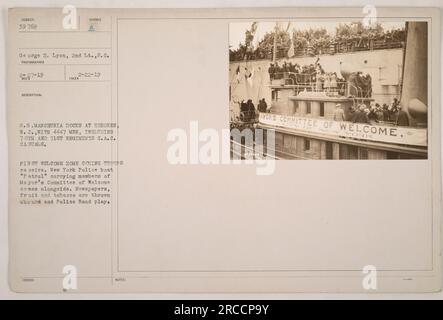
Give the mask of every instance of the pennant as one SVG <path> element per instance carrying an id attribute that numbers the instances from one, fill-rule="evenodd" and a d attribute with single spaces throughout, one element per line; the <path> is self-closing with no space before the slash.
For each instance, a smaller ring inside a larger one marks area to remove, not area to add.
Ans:
<path id="1" fill-rule="evenodd" d="M 253 22 L 253 24 L 251 26 L 251 34 L 254 35 L 255 35 L 255 33 L 257 29 L 257 22 Z"/>
<path id="2" fill-rule="evenodd" d="M 292 39 L 291 40 L 291 44 L 287 54 L 288 58 L 290 58 L 294 56 L 295 54 L 294 45 Z"/>
<path id="3" fill-rule="evenodd" d="M 236 77 L 237 83 L 240 83 L 240 66 L 238 65 L 235 73 L 236 75 Z"/>
<path id="4" fill-rule="evenodd" d="M 251 87 L 253 84 L 254 70 L 253 68 L 252 70 L 247 76 L 245 75 L 246 77 L 246 79 Z"/>
<path id="5" fill-rule="evenodd" d="M 286 29 L 286 31 L 287 33 L 291 24 L 291 22 L 288 22 Z"/>

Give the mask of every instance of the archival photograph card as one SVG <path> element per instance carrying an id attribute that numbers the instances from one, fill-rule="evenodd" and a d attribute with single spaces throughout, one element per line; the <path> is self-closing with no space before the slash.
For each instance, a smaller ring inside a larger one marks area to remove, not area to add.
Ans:
<path id="1" fill-rule="evenodd" d="M 61 8 L 10 8 L 8 20 L 8 89 L 7 94 L 9 162 L 9 284 L 14 292 L 104 292 L 277 293 L 314 292 L 431 292 L 440 291 L 440 12 L 431 8 L 289 8 L 210 9 L 85 9 L 68 6 Z"/>

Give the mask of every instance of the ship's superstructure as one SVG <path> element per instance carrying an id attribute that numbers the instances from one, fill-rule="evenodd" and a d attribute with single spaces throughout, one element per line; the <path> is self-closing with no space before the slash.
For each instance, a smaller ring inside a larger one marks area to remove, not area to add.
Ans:
<path id="1" fill-rule="evenodd" d="M 241 120 L 247 118 L 249 122 L 246 126 L 255 128 L 275 131 L 275 142 L 264 147 L 268 153 L 279 159 L 419 159 L 426 159 L 428 151 L 427 122 L 427 59 L 426 24 L 419 22 L 411 22 L 406 25 L 407 37 L 398 85 L 398 89 L 390 96 L 395 98 L 389 103 L 385 100 L 380 103 L 380 94 L 373 95 L 374 86 L 370 74 L 363 71 L 355 64 L 347 62 L 339 65 L 339 70 L 325 70 L 318 62 L 319 58 L 307 68 L 294 67 L 291 61 L 283 67 L 275 68 L 275 61 L 268 70 L 269 74 L 266 91 L 270 93 L 267 107 L 258 109 L 255 116 L 251 116 L 250 101 L 231 101 L 231 106 L 239 104 L 239 114 L 236 118 Z M 247 90 L 253 72 L 246 67 L 244 85 Z M 385 82 L 380 71 L 376 89 L 383 88 Z M 263 97 L 262 86 L 259 85 L 256 94 Z M 257 69 L 262 73 L 259 83 L 263 83 L 263 66 Z M 389 74 L 397 74 L 395 65 Z M 411 39 L 421 39 L 421 46 Z M 241 77 L 238 77 L 235 86 L 241 84 Z M 380 61 L 380 70 L 384 69 L 384 62 Z M 299 72 L 311 68 L 311 73 Z M 346 62 L 346 56 L 340 57 Z M 290 68 L 297 69 L 294 73 Z M 231 127 L 234 122 L 231 117 Z"/>

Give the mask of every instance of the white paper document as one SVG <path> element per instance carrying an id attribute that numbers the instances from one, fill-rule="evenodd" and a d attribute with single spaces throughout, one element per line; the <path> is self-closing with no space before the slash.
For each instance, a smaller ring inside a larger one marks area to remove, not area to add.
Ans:
<path id="1" fill-rule="evenodd" d="M 318 292 L 432 292 L 440 290 L 440 212 L 441 208 L 440 169 L 440 12 L 429 8 L 377 8 L 377 13 L 369 17 L 358 8 L 174 9 L 83 9 L 68 6 L 64 8 L 13 8 L 9 9 L 8 44 L 8 94 L 10 286 L 16 292 L 253 292 L 257 293 Z"/>

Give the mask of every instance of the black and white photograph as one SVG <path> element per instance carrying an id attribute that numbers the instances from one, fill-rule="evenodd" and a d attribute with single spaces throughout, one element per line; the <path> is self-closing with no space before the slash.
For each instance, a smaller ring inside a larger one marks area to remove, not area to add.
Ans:
<path id="1" fill-rule="evenodd" d="M 275 130 L 272 145 L 265 139 L 265 157 L 278 159 L 313 160 L 331 159 L 336 160 L 427 159 L 428 145 L 427 129 L 430 106 L 428 87 L 428 23 L 421 21 L 306 21 L 301 19 L 292 21 L 265 21 L 237 22 L 229 24 L 229 103 L 230 129 Z M 241 141 L 243 149 L 235 155 L 244 159 L 248 146 Z"/>

